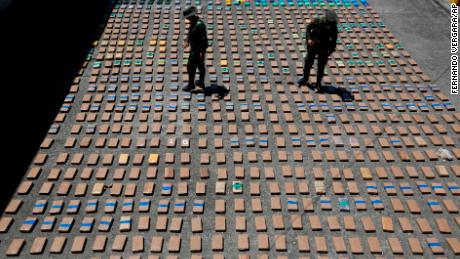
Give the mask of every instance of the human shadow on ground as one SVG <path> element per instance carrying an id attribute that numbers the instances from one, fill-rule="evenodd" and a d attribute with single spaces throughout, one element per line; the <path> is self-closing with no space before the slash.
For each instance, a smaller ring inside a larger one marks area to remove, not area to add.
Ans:
<path id="1" fill-rule="evenodd" d="M 316 93 L 321 94 L 335 94 L 339 95 L 344 102 L 349 102 L 354 100 L 354 96 L 353 95 L 350 91 L 343 87 L 338 87 L 331 85 L 323 85 L 323 91 L 319 92 Z M 311 84 L 307 84 L 307 87 L 312 90 L 315 91 L 317 91 L 316 90 L 315 86 Z"/>
<path id="2" fill-rule="evenodd" d="M 219 98 L 224 98 L 229 93 L 229 89 L 221 85 L 216 84 L 212 84 L 208 86 L 205 86 L 205 88 L 196 88 L 194 92 L 197 93 L 204 93 L 206 97 L 207 96 L 210 96 L 214 94 L 217 94 Z"/>

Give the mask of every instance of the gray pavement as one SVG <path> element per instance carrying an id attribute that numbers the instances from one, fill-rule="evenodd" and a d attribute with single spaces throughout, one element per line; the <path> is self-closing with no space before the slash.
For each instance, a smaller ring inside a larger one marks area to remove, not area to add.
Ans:
<path id="1" fill-rule="evenodd" d="M 445 94 L 451 96 L 451 102 L 460 108 L 460 95 L 450 95 L 450 6 L 448 0 L 368 0 L 368 2 L 380 15 L 382 20 L 388 28 L 411 54 L 425 73 L 432 78 L 432 83 L 438 85 Z"/>

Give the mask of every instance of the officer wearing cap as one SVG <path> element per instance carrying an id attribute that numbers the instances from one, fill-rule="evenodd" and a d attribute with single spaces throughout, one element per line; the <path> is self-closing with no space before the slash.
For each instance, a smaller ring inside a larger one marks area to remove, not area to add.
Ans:
<path id="1" fill-rule="evenodd" d="M 186 8 L 183 12 L 183 17 L 189 21 L 190 23 L 188 34 L 185 43 L 185 47 L 190 46 L 190 53 L 188 61 L 187 68 L 189 80 L 187 85 L 183 87 L 183 91 L 190 91 L 194 89 L 195 85 L 204 88 L 205 71 L 205 65 L 204 63 L 206 50 L 208 46 L 207 32 L 205 23 L 197 15 L 197 8 L 193 6 Z M 198 68 L 200 75 L 199 81 L 194 81 L 195 76 L 197 67 Z"/>
<path id="2" fill-rule="evenodd" d="M 307 26 L 306 35 L 308 53 L 305 59 L 305 64 L 302 78 L 298 80 L 299 86 L 308 84 L 309 80 L 310 71 L 314 63 L 314 60 L 317 55 L 318 61 L 317 81 L 315 86 L 318 92 L 322 92 L 324 89 L 321 84 L 322 79 L 324 75 L 324 70 L 327 63 L 328 57 L 330 55 L 335 51 L 338 31 L 337 28 L 337 14 L 332 10 L 326 9 L 323 17 L 317 18 Z"/>

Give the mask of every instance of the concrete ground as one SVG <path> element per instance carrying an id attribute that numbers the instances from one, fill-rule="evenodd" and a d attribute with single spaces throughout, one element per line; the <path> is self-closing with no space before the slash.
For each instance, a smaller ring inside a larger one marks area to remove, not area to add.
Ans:
<path id="1" fill-rule="evenodd" d="M 450 6 L 448 0 L 368 0 L 367 2 L 379 13 L 383 21 L 391 32 L 399 39 L 401 43 L 411 54 L 426 74 L 431 77 L 432 83 L 438 85 L 446 95 L 450 95 Z M 460 100 L 459 96 L 452 96 L 451 101 L 456 107 L 460 107 Z"/>

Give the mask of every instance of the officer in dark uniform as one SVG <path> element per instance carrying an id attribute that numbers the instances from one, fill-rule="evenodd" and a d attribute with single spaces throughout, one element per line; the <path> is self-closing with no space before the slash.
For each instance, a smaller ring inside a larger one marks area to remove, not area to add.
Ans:
<path id="1" fill-rule="evenodd" d="M 192 6 L 187 8 L 183 11 L 183 15 L 190 23 L 188 34 L 185 43 L 185 47 L 190 46 L 190 53 L 188 61 L 187 68 L 189 80 L 187 85 L 183 87 L 183 91 L 190 91 L 194 89 L 196 85 L 200 87 L 204 88 L 205 71 L 205 55 L 208 44 L 207 34 L 206 27 L 205 23 L 196 15 L 197 11 L 196 7 Z M 199 81 L 194 81 L 195 76 L 197 67 L 198 68 L 200 75 Z"/>
<path id="2" fill-rule="evenodd" d="M 324 17 L 316 18 L 307 27 L 306 36 L 308 53 L 305 59 L 305 64 L 302 78 L 298 80 L 299 86 L 308 84 L 309 80 L 310 71 L 314 63 L 315 56 L 318 56 L 318 66 L 316 86 L 315 86 L 318 92 L 325 91 L 321 84 L 322 79 L 324 75 L 324 70 L 327 63 L 328 57 L 330 55 L 335 51 L 338 31 L 337 28 L 337 14 L 332 10 L 326 8 Z"/>

